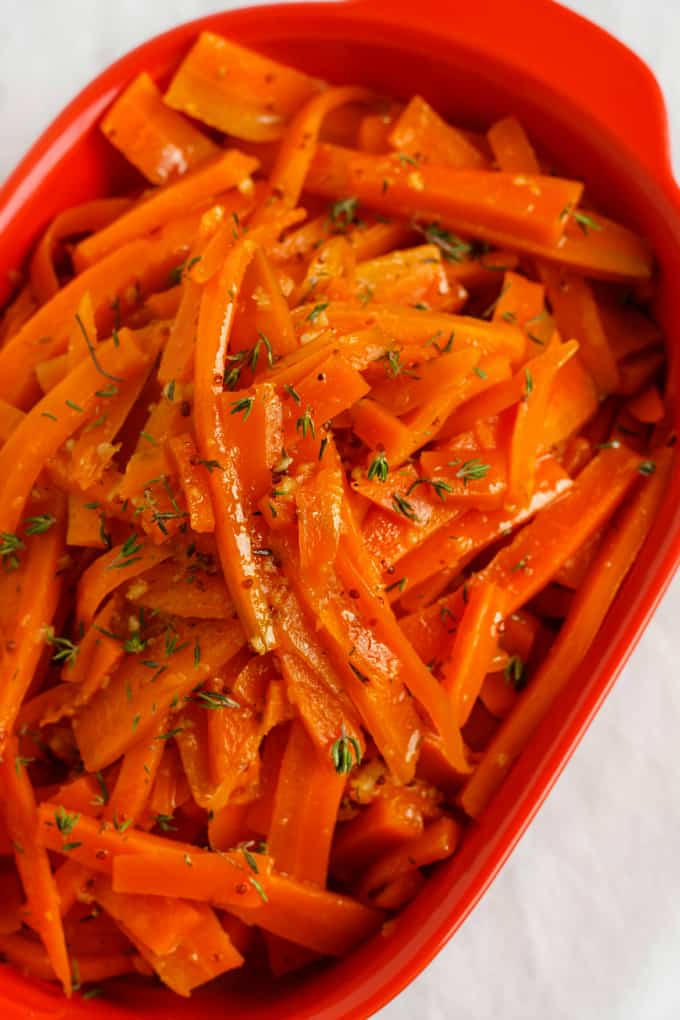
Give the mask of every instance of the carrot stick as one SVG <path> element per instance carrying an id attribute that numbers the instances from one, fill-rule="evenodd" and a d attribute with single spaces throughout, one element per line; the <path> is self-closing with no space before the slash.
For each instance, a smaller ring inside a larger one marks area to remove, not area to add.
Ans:
<path id="1" fill-rule="evenodd" d="M 615 358 L 609 346 L 600 318 L 592 290 L 583 278 L 561 271 L 553 266 L 541 265 L 540 270 L 560 333 L 567 339 L 575 338 L 579 343 L 581 357 L 603 395 L 617 390 L 619 379 Z"/>
<path id="2" fill-rule="evenodd" d="M 263 588 L 261 564 L 253 553 L 253 537 L 247 521 L 248 511 L 239 470 L 238 453 L 231 445 L 220 410 L 219 397 L 222 391 L 226 355 L 239 291 L 247 267 L 256 247 L 246 240 L 236 245 L 220 274 L 206 285 L 201 304 L 195 362 L 195 423 L 197 443 L 202 459 L 219 462 L 221 470 L 210 473 L 209 481 L 212 494 L 216 537 L 225 579 L 249 640 L 256 652 L 261 653 L 273 647 L 275 639 L 269 618 L 267 600 Z M 250 406 L 249 402 L 241 411 L 231 410 L 245 416 Z"/>
<path id="3" fill-rule="evenodd" d="M 304 187 L 314 194 L 331 197 L 341 194 L 355 195 L 369 206 L 387 214 L 414 215 L 439 222 L 442 226 L 495 243 L 512 247 L 525 243 L 555 246 L 563 235 L 565 224 L 559 213 L 571 203 L 577 205 L 583 186 L 575 182 L 542 176 L 509 174 L 479 170 L 453 170 L 443 166 L 402 159 L 397 156 L 374 156 L 321 142 L 317 147 Z"/>
<path id="4" fill-rule="evenodd" d="M 469 594 L 461 622 L 457 628 L 449 654 L 442 667 L 443 685 L 450 697 L 458 725 L 462 727 L 468 720 L 497 648 L 499 623 L 503 614 L 504 600 L 502 592 L 494 583 L 477 585 Z"/>
<path id="5" fill-rule="evenodd" d="M 51 965 L 67 996 L 71 993 L 71 974 L 59 909 L 59 902 L 47 852 L 36 838 L 36 804 L 32 787 L 25 768 L 18 757 L 16 742 L 13 738 L 6 747 L 0 766 L 0 777 L 4 794 L 1 804 L 5 824 L 13 844 L 16 865 L 24 890 L 31 919 L 42 940 Z"/>
<path id="6" fill-rule="evenodd" d="M 7 640 L 3 655 L 4 681 L 0 690 L 0 754 L 4 749 L 45 648 L 45 635 L 55 634 L 50 629 L 60 597 L 62 582 L 58 572 L 58 563 L 64 551 L 64 515 L 63 498 L 56 493 L 50 500 L 39 506 L 44 513 L 31 518 L 24 528 L 47 528 L 26 538 L 24 551 L 20 551 L 21 565 L 11 577 L 12 621 L 11 632 L 12 638 Z"/>
<path id="7" fill-rule="evenodd" d="M 56 973 L 48 958 L 39 945 L 18 934 L 16 935 L 4 935 L 0 937 L 0 950 L 7 959 L 29 976 L 41 980 L 54 980 Z M 85 955 L 73 956 L 71 960 L 75 979 L 76 974 L 81 985 L 96 982 L 134 972 L 135 957 L 127 953 L 110 953 L 112 954 L 91 956 Z"/>
<path id="8" fill-rule="evenodd" d="M 227 134 L 255 142 L 274 141 L 281 137 L 291 116 L 312 95 L 322 87 L 321 82 L 211 32 L 202 32 L 177 71 L 164 98 L 169 107 L 186 113 Z"/>
<path id="9" fill-rule="evenodd" d="M 214 531 L 215 524 L 208 478 L 208 471 L 219 470 L 219 466 L 211 465 L 207 467 L 200 462 L 192 436 L 188 432 L 169 439 L 169 449 L 176 466 L 180 483 L 189 513 L 189 520 L 192 530 L 199 533 L 208 533 Z"/>
<path id="10" fill-rule="evenodd" d="M 87 768 L 93 772 L 112 762 L 136 742 L 146 738 L 155 725 L 156 716 L 169 709 L 174 698 L 181 698 L 214 673 L 236 653 L 243 644 L 243 633 L 237 621 L 220 623 L 209 621 L 170 630 L 150 643 L 144 651 L 150 658 L 142 660 L 133 655 L 128 656 L 107 687 L 96 694 L 77 716 L 74 725 L 76 740 Z M 143 664 L 148 661 L 159 662 L 155 668 Z"/>
<path id="11" fill-rule="evenodd" d="M 230 619 L 234 612 L 223 578 L 213 571 L 215 556 L 209 556 L 205 571 L 201 562 L 195 555 L 179 562 L 175 559 L 161 563 L 144 572 L 144 576 L 130 582 L 125 589 L 126 599 L 157 612 L 169 613 L 176 616 L 209 619 Z"/>
<path id="12" fill-rule="evenodd" d="M 55 454 L 61 445 L 78 428 L 105 407 L 107 397 L 100 395 L 114 384 L 102 376 L 103 371 L 119 380 L 128 378 L 141 371 L 147 362 L 148 356 L 141 343 L 144 338 L 127 330 L 122 330 L 118 346 L 111 340 L 99 345 L 96 365 L 91 358 L 81 364 L 32 408 L 12 434 L 0 452 L 0 530 L 11 532 L 15 530 L 32 487 L 47 459 Z"/>
<path id="13" fill-rule="evenodd" d="M 272 201 L 261 206 L 253 218 L 254 225 L 268 221 L 275 217 L 281 209 L 292 209 L 297 205 L 303 186 L 307 181 L 309 169 L 315 156 L 316 144 L 323 121 L 330 112 L 349 103 L 364 103 L 372 101 L 375 97 L 369 90 L 357 86 L 331 87 L 309 98 L 295 116 L 282 140 L 270 178 Z"/>
<path id="14" fill-rule="evenodd" d="M 533 492 L 536 463 L 541 443 L 541 429 L 551 397 L 554 379 L 559 370 L 579 349 L 575 340 L 562 344 L 552 344 L 544 353 L 530 362 L 531 367 L 525 365 L 523 398 L 518 402 L 511 440 L 509 456 L 508 500 L 518 505 L 528 505 Z"/>
<path id="15" fill-rule="evenodd" d="M 241 184 L 258 168 L 258 161 L 234 149 L 230 149 L 206 161 L 177 181 L 154 193 L 118 218 L 115 222 L 95 233 L 77 245 L 74 254 L 74 261 L 79 272 L 86 269 L 120 247 L 137 239 L 148 235 L 172 219 L 201 204 L 209 201 L 219 194 Z"/>
<path id="16" fill-rule="evenodd" d="M 416 95 L 410 101 L 397 120 L 389 135 L 389 142 L 393 149 L 411 156 L 418 160 L 458 169 L 482 169 L 486 163 L 480 151 L 468 141 L 464 134 L 444 121 L 422 97 Z"/>
<path id="17" fill-rule="evenodd" d="M 516 173 L 540 174 L 540 167 L 534 151 L 528 138 L 522 126 L 515 117 L 507 117 L 493 124 L 487 133 L 487 138 L 491 147 L 496 162 L 500 170 Z"/>
<path id="18" fill-rule="evenodd" d="M 174 550 L 168 546 L 160 548 L 149 544 L 133 533 L 126 541 L 112 548 L 94 561 L 82 574 L 78 584 L 76 604 L 77 618 L 87 623 L 91 622 L 99 606 L 108 595 L 122 584 L 143 573 L 173 555 Z"/>
<path id="19" fill-rule="evenodd" d="M 511 715 L 492 740 L 474 774 L 468 781 L 460 797 L 460 803 L 467 814 L 477 818 L 496 792 L 519 755 L 566 685 L 572 681 L 576 671 L 591 645 L 623 581 L 645 540 L 663 496 L 673 461 L 672 451 L 666 450 L 657 455 L 655 473 L 641 484 L 634 499 L 622 511 L 603 543 L 582 586 L 577 593 L 568 616 L 556 640 Z"/>
<path id="20" fill-rule="evenodd" d="M 107 820 L 117 820 L 119 824 L 128 821 L 137 823 L 147 803 L 160 763 L 164 748 L 164 742 L 160 737 L 168 728 L 168 716 L 160 716 L 146 738 L 132 745 L 124 755 L 114 786 L 105 805 L 104 816 Z"/>
<path id="21" fill-rule="evenodd" d="M 32 290 L 41 303 L 45 303 L 58 293 L 60 286 L 54 266 L 54 257 L 58 244 L 68 237 L 99 230 L 109 224 L 129 209 L 131 203 L 128 198 L 117 198 L 98 199 L 65 210 L 54 218 L 44 233 L 32 257 L 30 270 Z"/>
<path id="22" fill-rule="evenodd" d="M 385 916 L 381 912 L 368 907 L 349 897 L 322 890 L 310 883 L 300 882 L 274 872 L 267 880 L 267 902 L 255 910 L 229 905 L 229 911 L 248 924 L 256 924 L 264 930 L 281 936 L 324 955 L 341 956 L 368 938 L 378 930 Z"/>
<path id="23" fill-rule="evenodd" d="M 201 919 L 186 937 L 181 939 L 171 953 L 161 956 L 154 954 L 130 934 L 131 940 L 147 963 L 155 970 L 160 979 L 173 991 L 182 996 L 189 996 L 193 989 L 242 964 L 243 960 L 213 910 L 201 904 L 197 909 Z"/>
<path id="24" fill-rule="evenodd" d="M 332 852 L 331 865 L 332 872 L 344 878 L 360 873 L 380 857 L 421 834 L 423 830 L 423 816 L 410 804 L 397 796 L 388 798 L 379 797 L 351 820 L 338 826 Z"/>
<path id="25" fill-rule="evenodd" d="M 427 827 L 421 835 L 416 836 L 400 847 L 389 852 L 368 869 L 362 878 L 360 885 L 360 897 L 365 900 L 369 900 L 384 886 L 416 868 L 434 863 L 452 855 L 456 850 L 461 834 L 460 826 L 452 819 L 444 817 Z"/>
<path id="26" fill-rule="evenodd" d="M 0 348 L 4 346 L 36 311 L 39 303 L 34 294 L 31 286 L 28 282 L 18 292 L 12 301 L 4 309 L 0 318 Z"/>
<path id="27" fill-rule="evenodd" d="M 346 783 L 346 774 L 333 768 L 330 755 L 324 761 L 299 722 L 292 722 L 275 793 L 272 819 L 267 844 L 277 868 L 293 877 L 325 886 L 329 858 L 337 814 Z"/>
<path id="28" fill-rule="evenodd" d="M 216 153 L 217 146 L 188 121 L 164 104 L 159 90 L 148 74 L 143 72 L 123 91 L 101 122 L 101 130 L 113 145 L 154 184 L 166 184 Z"/>

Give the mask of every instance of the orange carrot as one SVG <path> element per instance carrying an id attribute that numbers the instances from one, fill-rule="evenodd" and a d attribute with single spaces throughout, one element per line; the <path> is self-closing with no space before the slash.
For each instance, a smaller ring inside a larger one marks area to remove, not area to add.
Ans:
<path id="1" fill-rule="evenodd" d="M 258 164 L 256 160 L 241 153 L 235 149 L 231 149 L 208 160 L 179 180 L 158 191 L 125 213 L 109 226 L 93 234 L 76 247 L 74 257 L 76 267 L 81 271 L 97 262 L 116 249 L 141 237 L 148 235 L 171 219 L 185 213 L 192 208 L 208 202 L 220 193 L 242 184 L 257 168 Z"/>
<path id="2" fill-rule="evenodd" d="M 59 909 L 59 902 L 47 852 L 36 839 L 36 803 L 25 765 L 18 756 L 16 743 L 13 739 L 6 747 L 0 766 L 3 792 L 2 807 L 4 821 L 13 844 L 17 869 L 23 886 L 30 918 L 44 945 L 52 968 L 68 996 L 71 991 L 71 975 Z M 61 829 L 57 830 L 61 844 L 69 840 L 63 822 Z"/>
<path id="3" fill-rule="evenodd" d="M 321 87 L 321 83 L 301 73 L 210 32 L 203 32 L 178 69 L 164 98 L 167 104 L 233 136 L 257 142 L 276 140 L 281 137 L 292 114 Z"/>
<path id="4" fill-rule="evenodd" d="M 215 144 L 186 120 L 163 104 L 161 93 L 148 74 L 142 72 L 118 98 L 101 123 L 101 130 L 113 145 L 154 184 L 164 184 L 183 174 L 216 152 Z"/>
<path id="5" fill-rule="evenodd" d="M 446 123 L 422 97 L 415 96 L 400 115 L 389 135 L 390 145 L 399 152 L 405 153 L 416 159 L 458 169 L 480 169 L 485 166 L 485 161 L 479 150 L 469 142 L 465 135 L 454 127 Z"/>
<path id="6" fill-rule="evenodd" d="M 343 794 L 346 780 L 345 758 L 340 759 L 340 754 L 346 754 L 349 767 L 356 763 L 357 747 L 345 736 L 339 734 L 335 770 L 330 755 L 324 762 L 300 723 L 292 723 L 274 797 L 273 814 L 267 841 L 268 848 L 278 869 L 293 877 L 325 885 L 331 844 L 340 800 Z"/>
<path id="7" fill-rule="evenodd" d="M 503 613 L 503 593 L 498 587 L 492 583 L 475 586 L 469 594 L 461 622 L 456 630 L 450 653 L 442 667 L 443 685 L 451 698 L 452 708 L 459 725 L 463 726 L 468 719 L 496 650 L 498 639 L 498 626 Z"/>
<path id="8" fill-rule="evenodd" d="M 417 868 L 446 858 L 455 851 L 460 835 L 460 826 L 452 819 L 444 817 L 428 826 L 421 835 L 416 836 L 401 846 L 389 852 L 368 869 L 361 879 L 360 888 L 360 896 L 364 899 L 370 899 L 384 886 L 405 874 Z"/>
<path id="9" fill-rule="evenodd" d="M 540 166 L 530 142 L 526 135 L 522 126 L 514 117 L 507 117 L 493 124 L 487 133 L 487 137 L 496 161 L 500 170 L 517 173 L 540 174 Z"/>
<path id="10" fill-rule="evenodd" d="M 489 745 L 474 775 L 468 782 L 461 795 L 461 805 L 470 816 L 478 817 L 495 793 L 532 734 L 551 708 L 562 689 L 570 682 L 594 639 L 602 620 L 606 614 L 647 535 L 662 497 L 673 460 L 672 452 L 666 449 L 658 456 L 654 475 L 642 483 L 634 500 L 624 509 L 602 545 L 580 590 L 559 635 L 511 716 Z"/>
<path id="11" fill-rule="evenodd" d="M 213 532 L 215 524 L 208 479 L 208 471 L 221 470 L 220 465 L 208 462 L 204 464 L 200 462 L 193 439 L 190 434 L 184 433 L 169 440 L 170 453 L 177 467 L 180 485 L 183 491 L 189 515 L 190 524 L 193 531 L 200 533 Z"/>

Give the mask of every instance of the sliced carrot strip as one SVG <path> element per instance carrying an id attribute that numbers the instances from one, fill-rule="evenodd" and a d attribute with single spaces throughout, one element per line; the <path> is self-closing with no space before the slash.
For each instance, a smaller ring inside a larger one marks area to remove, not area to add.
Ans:
<path id="1" fill-rule="evenodd" d="M 486 166 L 486 162 L 478 149 L 456 128 L 446 123 L 422 97 L 415 96 L 400 115 L 389 135 L 390 145 L 397 151 L 406 153 L 412 157 L 456 169 L 479 169 Z"/>
<path id="2" fill-rule="evenodd" d="M 461 621 L 456 631 L 450 653 L 442 667 L 443 685 L 451 697 L 452 706 L 459 725 L 463 726 L 467 721 L 491 664 L 498 643 L 498 627 L 503 614 L 504 600 L 502 592 L 494 583 L 478 585 L 470 592 Z"/>

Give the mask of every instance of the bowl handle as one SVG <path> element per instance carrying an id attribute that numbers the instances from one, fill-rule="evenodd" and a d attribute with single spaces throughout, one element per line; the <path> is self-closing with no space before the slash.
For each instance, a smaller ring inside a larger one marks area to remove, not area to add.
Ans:
<path id="1" fill-rule="evenodd" d="M 347 0 L 347 5 L 359 21 L 386 20 L 403 28 L 421 32 L 427 29 L 502 62 L 522 68 L 589 114 L 601 127 L 652 173 L 657 182 L 674 186 L 670 163 L 667 114 L 660 87 L 649 67 L 632 51 L 603 29 L 552 0 L 521 0 L 521 16 L 516 15 L 517 8 L 506 0 L 476 0 L 472 3 L 436 0 Z"/>

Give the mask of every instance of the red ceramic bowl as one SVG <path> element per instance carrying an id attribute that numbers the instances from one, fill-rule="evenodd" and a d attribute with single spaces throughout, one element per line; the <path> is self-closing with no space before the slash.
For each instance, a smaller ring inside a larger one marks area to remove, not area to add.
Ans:
<path id="1" fill-rule="evenodd" d="M 68 205 L 112 191 L 120 184 L 121 164 L 96 130 L 99 117 L 126 83 L 143 68 L 160 80 L 168 76 L 200 29 L 213 29 L 334 82 L 361 82 L 403 97 L 419 91 L 444 113 L 473 126 L 513 111 L 565 171 L 585 180 L 602 209 L 648 236 L 658 256 L 662 278 L 657 314 L 667 332 L 670 361 L 670 396 L 677 425 L 678 413 L 680 293 L 675 284 L 680 274 L 680 196 L 669 166 L 665 109 L 656 80 L 636 56 L 600 29 L 548 0 L 524 0 L 517 6 L 502 0 L 476 0 L 475 4 L 422 0 L 352 0 L 342 3 L 265 7 L 212 16 L 180 27 L 143 45 L 111 67 L 77 97 L 36 144 L 0 192 L 0 303 L 9 271 L 20 266 L 34 239 L 53 215 Z M 457 929 L 501 867 L 552 786 L 614 682 L 673 575 L 680 556 L 680 474 L 676 471 L 653 530 L 579 675 L 550 714 L 483 817 L 469 831 L 460 853 L 443 867 L 389 931 L 356 951 L 351 958 L 301 979 L 251 986 L 236 974 L 232 985 L 203 990 L 186 1002 L 146 985 L 119 983 L 114 1000 L 66 1001 L 53 986 L 24 979 L 9 968 L 0 968 L 0 1015 L 7 1020 L 110 1019 L 136 1015 L 174 1020 L 182 1018 L 264 1020 L 274 1012 L 279 1020 L 361 1020 L 386 1003 L 422 970 Z"/>

